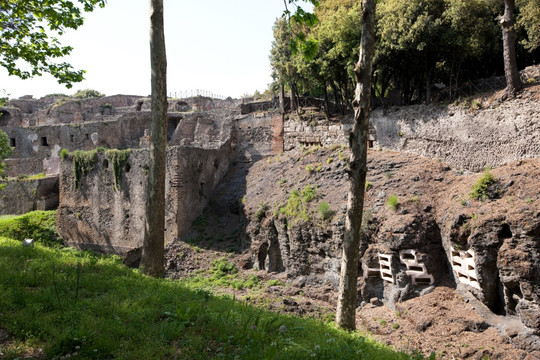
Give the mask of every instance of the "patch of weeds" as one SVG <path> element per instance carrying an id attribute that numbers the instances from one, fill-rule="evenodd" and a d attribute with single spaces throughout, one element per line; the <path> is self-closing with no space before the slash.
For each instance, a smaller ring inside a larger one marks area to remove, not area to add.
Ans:
<path id="1" fill-rule="evenodd" d="M 279 213 L 285 216 L 294 220 L 295 222 L 299 220 L 309 221 L 310 218 L 307 204 L 316 198 L 316 186 L 308 185 L 300 192 L 296 190 L 291 191 L 289 198 L 284 206 L 279 206 Z"/>
<path id="2" fill-rule="evenodd" d="M 283 178 L 279 181 L 278 185 L 280 186 L 284 186 L 288 181 L 288 179 L 287 178 Z"/>
<path id="3" fill-rule="evenodd" d="M 392 171 L 386 171 L 385 174 L 386 178 L 390 179 L 393 175 Z"/>
<path id="4" fill-rule="evenodd" d="M 323 171 L 322 170 L 322 166 L 320 163 L 315 170 L 317 172 Z"/>
<path id="5" fill-rule="evenodd" d="M 472 187 L 469 196 L 472 199 L 481 200 L 485 200 L 490 198 L 490 187 L 495 183 L 495 179 L 488 169 L 486 169 L 483 174 L 476 182 Z"/>
<path id="6" fill-rule="evenodd" d="M 372 188 L 373 185 L 372 184 L 370 181 L 366 181 L 365 184 L 365 191 L 367 191 Z"/>
<path id="7" fill-rule="evenodd" d="M 255 217 L 258 222 L 261 222 L 264 217 L 266 216 L 266 212 L 269 210 L 269 206 L 268 204 L 263 202 L 263 203 L 260 204 L 259 207 L 255 213 Z"/>
<path id="8" fill-rule="evenodd" d="M 379 323 L 381 326 L 386 326 L 387 322 L 385 319 L 381 319 L 380 318 Z"/>
<path id="9" fill-rule="evenodd" d="M 310 202 L 315 199 L 317 195 L 316 192 L 316 187 L 312 185 L 307 185 L 303 190 L 302 188 L 301 197 L 302 195 L 302 200 L 307 203 Z"/>
<path id="10" fill-rule="evenodd" d="M 306 165 L 306 168 L 305 168 L 308 173 L 312 173 L 313 171 L 313 166 L 310 164 Z"/>
<path id="11" fill-rule="evenodd" d="M 400 325 L 397 323 L 393 323 L 392 325 L 392 329 L 396 330 L 399 329 Z"/>
<path id="12" fill-rule="evenodd" d="M 328 158 L 326 162 L 327 164 L 331 164 L 333 162 L 333 158 Z"/>
<path id="13" fill-rule="evenodd" d="M 396 211 L 399 205 L 399 200 L 398 196 L 394 195 L 390 195 L 387 201 L 387 204 L 388 208 L 394 211 Z"/>
<path id="14" fill-rule="evenodd" d="M 268 287 L 277 286 L 283 286 L 284 284 L 280 280 L 274 279 L 272 279 L 268 281 L 267 284 Z"/>

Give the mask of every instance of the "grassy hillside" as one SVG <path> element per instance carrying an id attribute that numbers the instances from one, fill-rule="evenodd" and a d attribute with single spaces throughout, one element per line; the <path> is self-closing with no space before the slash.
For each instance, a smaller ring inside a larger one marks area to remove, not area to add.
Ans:
<path id="1" fill-rule="evenodd" d="M 118 258 L 77 251 L 67 248 L 48 248 L 38 244 L 33 248 L 22 247 L 20 242 L 0 237 L 0 332 L 9 333 L 9 339 L 0 339 L 0 358 L 10 359 L 30 354 L 44 358 L 115 359 L 315 359 L 408 359 L 408 355 L 396 352 L 361 335 L 337 330 L 331 325 L 314 320 L 283 315 L 256 308 L 227 296 L 215 296 L 207 290 L 197 290 L 193 283 L 149 278 L 123 266 Z"/>

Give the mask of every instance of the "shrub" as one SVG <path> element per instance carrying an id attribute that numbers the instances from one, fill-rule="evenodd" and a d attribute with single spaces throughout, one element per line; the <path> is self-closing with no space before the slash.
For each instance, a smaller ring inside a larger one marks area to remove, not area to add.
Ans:
<path id="1" fill-rule="evenodd" d="M 390 195 L 387 201 L 388 208 L 395 211 L 398 208 L 399 204 L 399 200 L 398 196 L 394 195 Z"/>
<path id="2" fill-rule="evenodd" d="M 79 99 L 96 98 L 100 98 L 105 96 L 105 95 L 95 90 L 91 89 L 85 89 L 83 90 L 78 90 L 73 96 L 73 98 Z"/>
<path id="3" fill-rule="evenodd" d="M 476 182 L 472 187 L 469 195 L 470 199 L 485 200 L 489 198 L 489 192 L 490 186 L 495 183 L 495 179 L 488 169 L 486 169 L 483 174 Z"/>
<path id="4" fill-rule="evenodd" d="M 320 215 L 323 220 L 327 220 L 331 219 L 334 214 L 334 212 L 330 207 L 330 205 L 326 202 L 322 202 L 319 206 L 318 211 Z"/>

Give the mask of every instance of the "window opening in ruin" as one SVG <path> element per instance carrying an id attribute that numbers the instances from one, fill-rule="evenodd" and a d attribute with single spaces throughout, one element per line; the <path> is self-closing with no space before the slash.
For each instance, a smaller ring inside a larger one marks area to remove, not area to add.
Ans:
<path id="1" fill-rule="evenodd" d="M 374 141 L 372 140 L 368 140 L 368 148 L 373 148 L 374 146 Z"/>
<path id="2" fill-rule="evenodd" d="M 137 102 L 136 111 L 139 112 L 140 112 L 142 108 L 143 102 L 144 101 L 139 101 Z"/>
<path id="3" fill-rule="evenodd" d="M 131 165 L 128 161 L 128 163 L 126 163 L 125 168 L 125 172 L 128 173 L 129 173 L 131 169 Z"/>
<path id="4" fill-rule="evenodd" d="M 106 158 L 103 162 L 103 168 L 108 168 L 109 164 L 108 160 Z"/>
<path id="5" fill-rule="evenodd" d="M 508 224 L 503 224 L 501 229 L 498 234 L 498 237 L 502 239 L 509 239 L 513 237 L 510 227 Z"/>
<path id="6" fill-rule="evenodd" d="M 214 165 L 214 168 L 218 168 L 219 166 L 219 161 L 220 160 L 216 159 L 214 161 L 213 167 Z"/>
<path id="7" fill-rule="evenodd" d="M 16 148 L 16 139 L 14 138 L 10 138 L 10 147 L 14 148 L 15 146 Z"/>
<path id="8" fill-rule="evenodd" d="M 72 133 L 70 136 L 70 141 L 73 142 L 74 142 L 74 136 Z"/>
<path id="9" fill-rule="evenodd" d="M 90 138 L 90 135 L 89 134 L 85 134 L 86 141 L 87 140 L 91 139 Z"/>
<path id="10" fill-rule="evenodd" d="M 47 137 L 41 137 L 41 146 L 48 146 Z"/>

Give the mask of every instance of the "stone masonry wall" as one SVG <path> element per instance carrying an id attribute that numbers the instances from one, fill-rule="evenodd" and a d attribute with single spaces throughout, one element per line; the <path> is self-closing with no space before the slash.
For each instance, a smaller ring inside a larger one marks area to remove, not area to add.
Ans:
<path id="1" fill-rule="evenodd" d="M 473 171 L 482 171 L 486 166 L 495 167 L 525 158 L 535 158 L 540 156 L 540 100 L 531 97 L 516 99 L 475 111 L 461 106 L 442 107 L 435 105 L 428 106 L 422 105 L 377 110 L 372 113 L 370 121 L 376 135 L 377 145 L 384 149 L 414 153 L 429 158 L 436 158 L 453 167 Z"/>
<path id="2" fill-rule="evenodd" d="M 58 210 L 58 233 L 70 246 L 110 253 L 124 253 L 132 249 L 142 246 L 144 233 L 148 153 L 147 149 L 131 150 L 127 165 L 122 172 L 119 189 L 115 187 L 112 166 L 104 154 L 100 154 L 95 169 L 82 179 L 77 190 L 74 186 L 73 163 L 69 160 L 60 162 L 60 204 Z M 174 146 L 168 148 L 166 179 L 166 241 L 170 241 L 182 234 L 207 204 L 210 194 L 227 170 L 234 157 L 230 139 L 217 149 L 204 149 Z"/>
<path id="3" fill-rule="evenodd" d="M 254 160 L 266 156 L 278 153 L 283 150 L 283 118 L 280 112 L 266 112 L 264 113 L 254 113 L 246 115 L 241 115 L 236 117 L 236 127 L 238 134 L 238 138 L 241 140 L 238 151 L 241 159 Z"/>
<path id="4" fill-rule="evenodd" d="M 46 178 L 27 180 L 11 180 L 6 182 L 6 187 L 0 193 L 0 215 L 12 214 L 10 215 L 23 214 L 35 210 L 50 210 L 55 208 L 58 204 L 58 177 L 48 177 Z"/>

